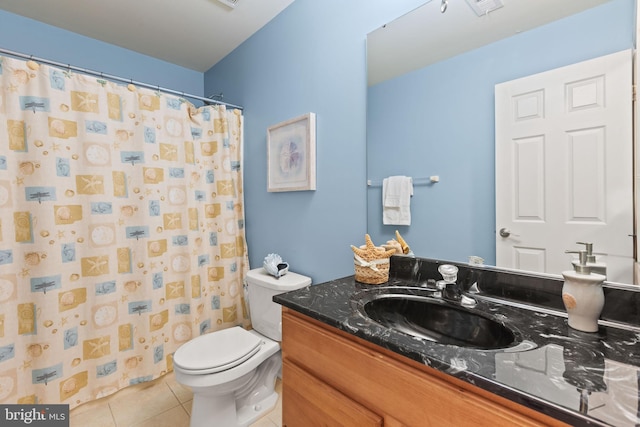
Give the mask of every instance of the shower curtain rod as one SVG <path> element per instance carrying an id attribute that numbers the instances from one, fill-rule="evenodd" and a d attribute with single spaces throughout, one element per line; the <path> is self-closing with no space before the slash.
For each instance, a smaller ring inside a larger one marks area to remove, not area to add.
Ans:
<path id="1" fill-rule="evenodd" d="M 49 64 L 61 68 L 72 70 L 78 72 L 125 83 L 128 83 L 143 87 L 150 89 L 154 89 L 163 92 L 188 98 L 199 100 L 209 104 L 216 104 L 238 109 L 243 111 L 244 107 L 212 99 L 177 91 L 170 89 L 133 80 L 111 75 L 105 73 L 61 63 L 46 59 L 40 58 L 25 54 L 0 48 L 0 54 L 8 55 L 24 59 Z"/>

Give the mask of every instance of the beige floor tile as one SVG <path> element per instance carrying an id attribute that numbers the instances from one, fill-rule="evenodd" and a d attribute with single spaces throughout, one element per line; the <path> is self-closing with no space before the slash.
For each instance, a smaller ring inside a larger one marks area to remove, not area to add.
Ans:
<path id="1" fill-rule="evenodd" d="M 186 387 L 179 383 L 175 380 L 175 376 L 172 372 L 164 377 L 165 381 L 180 402 L 183 403 L 193 399 L 193 394 L 190 388 Z"/>
<path id="2" fill-rule="evenodd" d="M 191 411 L 193 402 L 193 400 L 190 400 L 183 403 L 182 404 L 182 405 L 189 415 L 191 415 Z"/>
<path id="3" fill-rule="evenodd" d="M 124 393 L 119 392 L 109 399 L 109 405 L 115 420 L 118 427 L 129 427 L 136 423 L 146 420 L 175 407 L 180 406 L 179 410 L 182 410 L 180 403 L 167 384 L 163 381 L 155 381 L 142 384 L 122 390 L 128 392 Z"/>
<path id="4" fill-rule="evenodd" d="M 267 415 L 270 420 L 276 425 L 278 426 L 282 426 L 282 404 L 280 398 L 278 402 L 278 403 L 274 409 Z"/>
<path id="5" fill-rule="evenodd" d="M 190 417 L 182 407 L 183 406 L 178 406 L 166 411 L 158 414 L 139 423 L 132 424 L 131 427 L 189 427 Z"/>
<path id="6" fill-rule="evenodd" d="M 249 426 L 251 427 L 277 427 L 277 426 L 270 418 L 266 416 L 259 419 L 259 420 L 254 423 Z"/>
<path id="7" fill-rule="evenodd" d="M 109 401 L 109 397 L 95 400 L 84 403 L 76 407 L 70 411 L 70 416 L 79 415 L 85 412 L 91 412 L 96 411 L 103 407 L 109 410 L 108 403 Z"/>
<path id="8" fill-rule="evenodd" d="M 69 423 L 70 427 L 84 427 L 88 426 L 95 427 L 115 427 L 116 425 L 108 403 L 108 399 L 101 399 L 96 401 L 87 403 L 79 406 L 70 411 L 70 419 Z"/>
<path id="9" fill-rule="evenodd" d="M 173 373 L 153 381 L 125 388 L 113 395 L 96 401 L 87 403 L 76 408 L 71 413 L 70 427 L 188 427 L 192 404 L 193 395 L 190 390 L 176 382 Z M 282 427 L 282 382 L 278 379 L 276 383 L 276 390 L 279 394 L 279 398 L 274 409 L 256 422 L 250 427 Z"/>

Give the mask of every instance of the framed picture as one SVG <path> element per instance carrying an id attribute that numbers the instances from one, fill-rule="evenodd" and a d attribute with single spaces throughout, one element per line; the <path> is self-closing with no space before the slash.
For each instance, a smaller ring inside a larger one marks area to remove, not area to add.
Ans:
<path id="1" fill-rule="evenodd" d="M 267 188 L 268 192 L 316 190 L 315 132 L 316 134 L 315 113 L 309 113 L 301 116 L 279 123 L 268 128 L 267 137 L 267 159 L 268 171 Z"/>

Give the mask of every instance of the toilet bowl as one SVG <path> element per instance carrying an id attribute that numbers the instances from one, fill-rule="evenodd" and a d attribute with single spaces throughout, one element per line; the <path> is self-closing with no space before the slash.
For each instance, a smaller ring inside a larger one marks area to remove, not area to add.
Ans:
<path id="1" fill-rule="evenodd" d="M 221 426 L 248 426 L 274 407 L 278 398 L 274 388 L 276 378 L 280 373 L 282 364 L 280 348 L 281 332 L 281 306 L 271 301 L 274 295 L 307 286 L 312 282 L 310 278 L 291 272 L 277 279 L 260 268 L 247 272 L 247 287 L 249 306 L 253 329 L 247 330 L 238 326 L 202 335 L 191 340 L 177 349 L 173 356 L 173 363 L 176 380 L 193 391 L 194 396 L 191 415 L 190 427 Z"/>

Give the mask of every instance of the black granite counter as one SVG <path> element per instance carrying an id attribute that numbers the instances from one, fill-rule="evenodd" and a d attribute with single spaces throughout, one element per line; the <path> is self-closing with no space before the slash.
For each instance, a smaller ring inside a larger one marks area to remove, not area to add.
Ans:
<path id="1" fill-rule="evenodd" d="M 635 287 L 616 284 L 605 284 L 606 299 L 599 331 L 595 333 L 584 333 L 569 328 L 561 299 L 562 279 L 532 275 L 446 262 L 459 267 L 458 284 L 463 294 L 475 299 L 475 305 L 461 308 L 456 302 L 443 302 L 431 288 L 430 279 L 441 279 L 436 269 L 442 261 L 393 256 L 389 281 L 381 285 L 360 284 L 351 276 L 275 296 L 275 302 L 375 344 L 575 426 L 588 425 L 640 426 L 640 326 L 638 314 L 640 293 Z M 393 293 L 415 295 L 422 298 L 435 298 L 440 304 L 452 304 L 459 308 L 495 320 L 514 333 L 514 341 L 505 348 L 492 349 L 443 344 L 388 328 L 363 314 L 363 302 Z"/>

